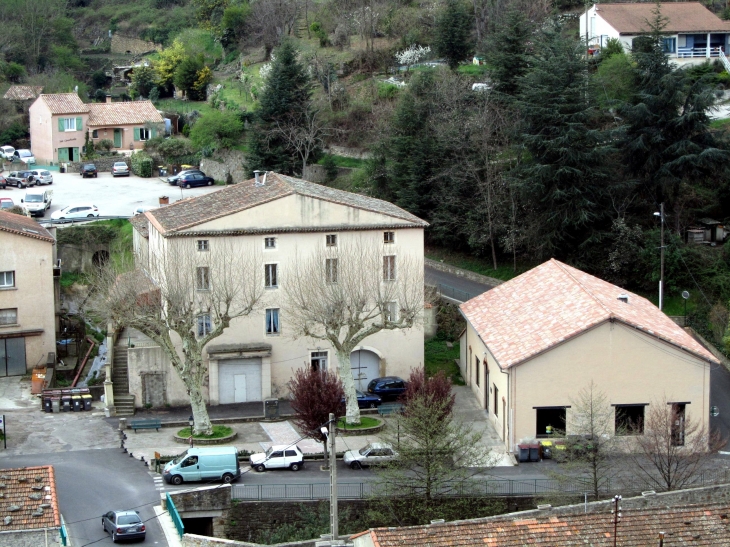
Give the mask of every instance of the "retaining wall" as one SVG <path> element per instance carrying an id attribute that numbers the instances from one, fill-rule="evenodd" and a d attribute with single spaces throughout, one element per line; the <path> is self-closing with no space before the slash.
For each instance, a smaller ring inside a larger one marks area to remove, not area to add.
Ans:
<path id="1" fill-rule="evenodd" d="M 131 171 L 131 161 L 129 157 L 124 155 L 118 155 L 116 156 L 103 157 L 81 162 L 68 162 L 67 164 L 69 173 L 80 173 L 81 167 L 86 164 L 93 163 L 96 167 L 98 172 L 111 172 L 114 163 L 119 162 L 125 162 Z"/>
<path id="2" fill-rule="evenodd" d="M 504 281 L 452 266 L 442 262 L 429 259 L 424 259 L 425 266 L 431 267 L 431 268 L 465 278 L 475 282 L 495 286 L 504 283 Z"/>
<path id="3" fill-rule="evenodd" d="M 119 34 L 113 34 L 111 41 L 111 52 L 118 54 L 126 54 L 139 55 L 153 51 L 158 51 L 162 50 L 162 46 L 154 43 L 137 38 L 124 36 Z"/>
<path id="4" fill-rule="evenodd" d="M 246 171 L 244 167 L 245 157 L 242 152 L 235 150 L 228 150 L 216 154 L 214 158 L 201 158 L 200 169 L 208 175 L 216 180 L 225 181 L 229 172 L 230 173 L 234 183 L 241 182 L 247 180 Z"/>
<path id="5" fill-rule="evenodd" d="M 326 179 L 326 170 L 324 166 L 316 164 L 309 164 L 304 171 L 303 178 L 308 181 L 322 184 Z M 345 176 L 350 174 L 355 169 L 342 167 L 338 167 L 338 171 L 337 176 Z"/>

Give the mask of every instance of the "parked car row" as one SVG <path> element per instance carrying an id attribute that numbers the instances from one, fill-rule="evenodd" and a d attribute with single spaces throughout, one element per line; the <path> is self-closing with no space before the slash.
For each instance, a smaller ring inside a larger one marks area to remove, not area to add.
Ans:
<path id="1" fill-rule="evenodd" d="M 28 165 L 36 164 L 35 158 L 30 150 L 26 149 L 20 149 L 16 150 L 14 147 L 7 145 L 3 146 L 0 146 L 0 158 L 9 161 L 19 161 Z"/>
<path id="2" fill-rule="evenodd" d="M 20 189 L 30 186 L 40 185 L 41 184 L 48 185 L 53 184 L 53 177 L 49 170 L 29 170 L 27 171 L 11 171 L 6 178 L 0 175 L 0 188 L 4 189 L 8 186 L 14 186 Z"/>
<path id="3" fill-rule="evenodd" d="M 212 186 L 216 181 L 211 177 L 207 176 L 204 172 L 198 169 L 189 169 L 182 171 L 176 175 L 169 176 L 166 180 L 170 185 L 183 187 L 188 189 L 197 186 Z"/>

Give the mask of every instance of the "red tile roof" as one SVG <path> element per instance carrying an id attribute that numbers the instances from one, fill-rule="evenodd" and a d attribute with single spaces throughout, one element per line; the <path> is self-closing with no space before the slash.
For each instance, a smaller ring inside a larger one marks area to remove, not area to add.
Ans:
<path id="1" fill-rule="evenodd" d="M 92 127 L 114 126 L 127 125 L 141 125 L 147 122 L 160 123 L 164 121 L 162 117 L 151 101 L 145 100 L 138 101 L 103 103 L 93 103 L 89 105 L 89 114 L 88 125 Z"/>
<path id="2" fill-rule="evenodd" d="M 138 214 L 130 218 L 130 222 L 134 228 L 140 233 L 140 235 L 146 239 L 149 237 L 149 224 L 147 219 L 145 215 L 141 214 Z"/>
<path id="3" fill-rule="evenodd" d="M 39 97 L 48 107 L 52 114 L 81 114 L 89 112 L 89 105 L 84 103 L 79 97 L 77 93 L 60 93 L 58 94 L 41 94 Z"/>
<path id="4" fill-rule="evenodd" d="M 717 363 L 717 359 L 707 350 L 648 300 L 551 258 L 551 260 L 462 304 L 460 309 L 503 369 L 516 365 L 608 320 L 617 320 L 678 347 L 704 360 Z M 628 302 L 618 301 L 618 295 L 628 295 Z"/>
<path id="5" fill-rule="evenodd" d="M 608 509 L 601 513 L 554 515 L 521 518 L 517 515 L 460 521 L 440 524 L 397 528 L 377 528 L 369 531 L 371 542 L 377 547 L 456 547 L 479 546 L 508 547 L 540 546 L 545 547 L 612 547 L 614 541 L 612 517 Z M 647 547 L 659 545 L 659 532 L 664 532 L 664 547 L 686 546 L 699 547 L 730 546 L 730 505 L 726 502 L 701 506 L 667 507 L 648 509 L 626 509 L 622 511 L 622 519 L 618 525 L 617 544 L 622 547 Z"/>
<path id="6" fill-rule="evenodd" d="M 32 467 L 8 469 L 0 469 L 0 532 L 13 531 L 25 531 L 60 527 L 61 523 L 55 479 L 54 470 L 52 466 Z"/>
<path id="7" fill-rule="evenodd" d="M 48 230 L 41 226 L 35 221 L 27 216 L 10 213 L 6 211 L 0 211 L 0 231 L 6 232 L 51 242 L 55 242 L 55 239 Z"/>
<path id="8" fill-rule="evenodd" d="M 661 15 L 668 19 L 666 27 L 663 29 L 663 33 L 689 33 L 730 32 L 730 22 L 724 21 L 698 2 L 667 2 L 661 4 Z M 655 16 L 651 13 L 656 7 L 656 3 L 649 2 L 645 3 L 617 3 L 597 4 L 597 14 L 621 34 L 641 34 L 650 32 L 649 23 Z"/>
<path id="9" fill-rule="evenodd" d="M 165 207 L 146 212 L 145 214 L 163 235 L 182 230 L 186 230 L 200 224 L 246 210 L 283 197 L 296 194 L 390 216 L 418 227 L 428 226 L 426 222 L 389 202 L 367 196 L 344 191 L 268 171 L 265 185 L 256 186 L 253 179 L 193 198 L 178 201 Z"/>
<path id="10" fill-rule="evenodd" d="M 26 100 L 35 99 L 42 93 L 43 87 L 41 86 L 34 86 L 12 85 L 5 94 L 3 98 L 9 100 Z"/>

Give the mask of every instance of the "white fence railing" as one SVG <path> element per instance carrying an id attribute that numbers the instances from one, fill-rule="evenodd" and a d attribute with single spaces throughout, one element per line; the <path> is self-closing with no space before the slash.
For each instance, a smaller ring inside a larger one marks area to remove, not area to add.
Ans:
<path id="1" fill-rule="evenodd" d="M 730 72 L 730 62 L 723 51 L 721 49 L 719 57 L 725 69 L 729 74 Z"/>
<path id="2" fill-rule="evenodd" d="M 695 48 L 681 47 L 677 49 L 677 58 L 699 58 L 708 57 L 708 48 L 704 47 L 700 48 Z M 722 51 L 720 47 L 710 47 L 709 50 L 709 57 L 718 57 Z"/>

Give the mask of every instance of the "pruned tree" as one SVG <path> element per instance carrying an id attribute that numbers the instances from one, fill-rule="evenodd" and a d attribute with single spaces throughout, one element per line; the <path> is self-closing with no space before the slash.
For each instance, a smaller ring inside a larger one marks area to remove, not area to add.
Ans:
<path id="1" fill-rule="evenodd" d="M 636 436 L 636 450 L 630 453 L 630 458 L 637 472 L 638 478 L 650 486 L 664 490 L 676 490 L 690 486 L 707 467 L 715 453 L 724 447 L 727 441 L 719 432 L 712 432 L 698 419 L 691 419 L 687 406 L 681 403 L 668 403 L 665 397 L 648 405 L 643 424 L 643 435 Z"/>
<path id="2" fill-rule="evenodd" d="M 198 252 L 195 239 L 169 239 L 161 252 L 152 252 L 138 258 L 138 266 L 110 261 L 93 276 L 91 294 L 85 312 L 97 320 L 138 330 L 159 344 L 187 389 L 195 422 L 195 434 L 211 434 L 212 428 L 203 394 L 203 387 L 208 374 L 207 364 L 203 358 L 203 351 L 210 342 L 222 335 L 236 318 L 247 316 L 256 309 L 264 294 L 262 258 L 257 246 L 222 238 L 212 241 L 207 252 Z"/>
<path id="3" fill-rule="evenodd" d="M 283 120 L 276 120 L 274 125 L 268 132 L 268 138 L 274 141 L 280 140 L 287 144 L 287 148 L 296 152 L 302 162 L 302 169 L 301 174 L 303 178 L 309 159 L 315 157 L 325 145 L 325 138 L 331 135 L 335 130 L 325 126 L 317 111 L 309 108 L 295 112 Z"/>
<path id="4" fill-rule="evenodd" d="M 312 366 L 306 366 L 295 372 L 288 385 L 291 397 L 291 406 L 295 413 L 294 423 L 303 434 L 323 444 L 325 465 L 328 465 L 327 450 L 327 438 L 321 433 L 321 427 L 328 422 L 330 413 L 336 416 L 341 414 L 344 391 L 341 379 L 331 371 L 319 370 Z"/>
<path id="5" fill-rule="evenodd" d="M 350 355 L 366 338 L 384 330 L 404 330 L 413 327 L 421 317 L 423 306 L 423 263 L 417 256 L 402 251 L 395 257 L 374 237 L 354 236 L 350 239 L 344 237 L 335 245 L 303 256 L 298 252 L 284 287 L 287 317 L 294 337 L 306 337 L 331 343 L 337 358 L 339 375 L 342 380 L 346 398 L 346 420 L 348 424 L 360 424 L 360 417 L 354 380 L 351 368 Z"/>

